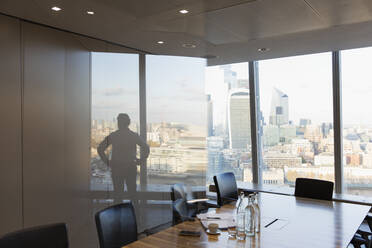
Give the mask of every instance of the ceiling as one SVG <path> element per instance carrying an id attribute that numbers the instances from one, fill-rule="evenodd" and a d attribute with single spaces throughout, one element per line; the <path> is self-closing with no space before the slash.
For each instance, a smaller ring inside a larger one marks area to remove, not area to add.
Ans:
<path id="1" fill-rule="evenodd" d="M 367 46 L 372 45 L 372 0 L 367 0 L 0 0 L 0 12 L 39 23 L 75 32 L 156 54 L 187 56 L 208 57 L 209 64 L 231 63 L 256 59 L 262 59 Z M 57 12 L 50 10 L 54 6 L 62 7 L 61 11 Z M 182 14 L 178 12 L 182 9 L 187 9 L 190 13 Z M 86 15 L 87 10 L 95 11 L 95 15 Z M 270 48 L 264 53 L 257 50 L 261 48 Z M 193 44 L 195 48 L 184 47 L 184 44 Z M 165 44 L 157 44 L 160 39 Z"/>

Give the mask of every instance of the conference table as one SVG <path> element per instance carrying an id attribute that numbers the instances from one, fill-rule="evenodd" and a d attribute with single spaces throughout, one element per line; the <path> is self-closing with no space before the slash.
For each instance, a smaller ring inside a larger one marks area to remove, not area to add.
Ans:
<path id="1" fill-rule="evenodd" d="M 271 248 L 275 247 L 286 248 L 346 248 L 350 242 L 358 228 L 369 211 L 370 206 L 339 202 L 309 199 L 291 196 L 266 193 L 259 193 L 259 203 L 261 210 L 261 231 L 253 237 L 248 237 L 243 241 L 232 238 L 229 238 L 227 231 L 222 231 L 221 235 L 208 235 L 198 219 L 181 223 L 165 230 L 132 243 L 124 247 L 133 248 L 169 248 L 177 247 L 181 248 L 200 247 L 204 248 L 231 247 Z M 236 209 L 235 203 L 231 203 L 214 210 L 216 214 L 232 214 Z M 179 233 L 182 230 L 201 231 L 201 237 L 180 236 Z M 215 220 L 207 220 L 212 223 Z M 272 220 L 277 220 L 271 224 Z"/>

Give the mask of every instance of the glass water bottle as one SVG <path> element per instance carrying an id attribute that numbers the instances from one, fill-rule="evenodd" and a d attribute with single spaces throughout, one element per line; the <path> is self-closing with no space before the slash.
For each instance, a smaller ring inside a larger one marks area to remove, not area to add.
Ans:
<path id="1" fill-rule="evenodd" d="M 245 215 L 244 196 L 244 192 L 242 192 L 239 197 L 239 201 L 237 209 L 236 219 L 236 223 L 237 239 L 242 240 L 246 239 L 245 238 Z"/>
<path id="2" fill-rule="evenodd" d="M 246 236 L 254 236 L 255 234 L 255 210 L 253 204 L 253 199 L 252 195 L 249 195 L 248 198 L 248 203 L 245 209 L 245 232 Z"/>
<path id="3" fill-rule="evenodd" d="M 260 232 L 261 224 L 261 216 L 260 207 L 258 201 L 258 194 L 256 193 L 255 192 L 254 197 L 253 204 L 255 212 L 255 231 L 256 233 Z"/>

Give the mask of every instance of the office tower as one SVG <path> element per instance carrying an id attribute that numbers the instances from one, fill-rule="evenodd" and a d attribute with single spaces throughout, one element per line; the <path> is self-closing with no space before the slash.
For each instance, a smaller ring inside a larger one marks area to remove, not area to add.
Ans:
<path id="1" fill-rule="evenodd" d="M 332 123 L 322 123 L 321 128 L 321 130 L 323 138 L 327 137 L 330 132 L 331 129 L 333 128 Z"/>
<path id="2" fill-rule="evenodd" d="M 231 70 L 231 65 L 224 65 L 219 68 L 223 69 L 224 73 L 224 82 L 228 85 L 228 89 L 237 88 L 237 73 L 235 71 Z"/>
<path id="3" fill-rule="evenodd" d="M 223 137 L 220 137 L 215 136 L 211 137 L 207 137 L 207 143 L 208 159 L 207 180 L 208 183 L 213 183 L 213 176 L 219 173 L 223 172 L 223 153 L 222 153 L 224 146 L 224 141 Z"/>
<path id="4" fill-rule="evenodd" d="M 309 119 L 302 119 L 304 118 L 300 119 L 300 121 L 299 125 L 302 127 L 306 127 L 307 125 L 311 125 L 311 120 Z"/>
<path id="5" fill-rule="evenodd" d="M 289 119 L 288 106 L 288 96 L 284 93 L 276 88 L 273 89 L 271 107 L 269 121 L 270 125 L 279 125 L 288 124 Z"/>
<path id="6" fill-rule="evenodd" d="M 210 93 L 209 95 L 208 93 L 207 98 L 207 137 L 212 136 L 214 135 L 213 128 L 213 104 Z"/>
<path id="7" fill-rule="evenodd" d="M 248 89 L 235 89 L 230 92 L 228 99 L 228 121 L 229 133 L 230 149 L 248 149 L 251 143 L 250 116 L 250 110 L 249 93 Z"/>

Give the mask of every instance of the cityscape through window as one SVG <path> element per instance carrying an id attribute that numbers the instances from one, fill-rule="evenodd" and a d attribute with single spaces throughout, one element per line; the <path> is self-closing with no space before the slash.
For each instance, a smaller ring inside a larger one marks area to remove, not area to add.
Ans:
<path id="1" fill-rule="evenodd" d="M 370 60 L 372 57 L 372 48 L 364 48 L 360 49 L 346 50 L 341 52 L 342 92 L 343 146 L 343 155 L 344 169 L 343 173 L 346 192 L 352 194 L 372 196 L 372 116 L 369 107 L 372 102 L 370 95 L 372 91 L 372 73 L 370 67 Z"/>
<path id="2" fill-rule="evenodd" d="M 260 103 L 261 109 L 258 121 L 263 130 L 261 134 L 262 144 L 262 180 L 263 184 L 287 185 L 293 186 L 297 177 L 313 178 L 334 181 L 334 154 L 332 88 L 332 76 L 331 53 L 307 55 L 259 61 L 259 75 Z"/>
<path id="3" fill-rule="evenodd" d="M 150 155 L 147 161 L 147 180 L 148 186 L 155 190 L 164 191 L 169 191 L 170 185 L 177 183 L 183 183 L 189 186 L 205 186 L 205 178 L 207 165 L 206 132 L 206 103 L 204 91 L 205 63 L 205 59 L 184 57 L 164 56 L 155 56 L 147 55 L 146 60 L 147 109 L 147 141 L 150 146 Z"/>
<path id="4" fill-rule="evenodd" d="M 248 73 L 248 63 L 238 63 L 229 65 L 217 66 L 210 66 L 206 68 L 205 91 L 207 102 L 207 131 L 208 161 L 207 184 L 213 183 L 213 176 L 220 173 L 227 172 L 234 172 L 235 176 L 238 181 L 251 181 L 252 175 L 251 140 L 250 117 L 250 105 Z"/>
<path id="5" fill-rule="evenodd" d="M 97 151 L 99 144 L 110 134 L 117 130 L 117 118 L 119 113 L 127 113 L 131 119 L 131 123 L 129 127 L 133 132 L 138 132 L 139 128 L 139 76 L 138 55 L 134 54 L 104 53 L 92 53 L 92 76 L 92 103 L 91 118 L 92 122 L 91 127 L 91 190 L 100 191 L 113 191 L 111 172 L 110 166 L 106 165 L 100 158 Z M 111 146 L 105 151 L 110 159 L 111 154 Z"/>
<path id="6" fill-rule="evenodd" d="M 163 192 L 169 190 L 170 185 L 181 182 L 187 185 L 202 187 L 213 183 L 213 175 L 225 172 L 234 172 L 238 181 L 252 182 L 251 127 L 248 62 L 214 66 L 206 66 L 206 59 L 182 57 L 146 55 L 147 121 L 147 141 L 150 147 L 150 155 L 147 161 L 147 180 L 148 188 Z M 258 147 L 262 173 L 262 183 L 280 186 L 293 186 L 297 177 L 315 178 L 334 181 L 334 147 L 332 77 L 332 65 L 331 52 L 258 61 L 258 95 L 260 109 L 257 110 L 257 123 L 262 147 Z M 92 120 L 91 143 L 91 190 L 112 190 L 111 170 L 101 162 L 97 153 L 97 147 L 107 135 L 117 129 L 117 114 L 126 112 L 131 118 L 130 130 L 139 133 L 139 75 L 138 54 L 92 53 Z M 342 91 L 344 184 L 347 193 L 366 195 L 372 195 L 370 188 L 372 182 L 372 120 L 361 106 L 368 104 L 368 95 L 372 90 L 370 82 L 371 77 L 367 61 L 372 55 L 372 47 L 342 51 Z M 110 155 L 110 147 L 106 152 Z"/>

